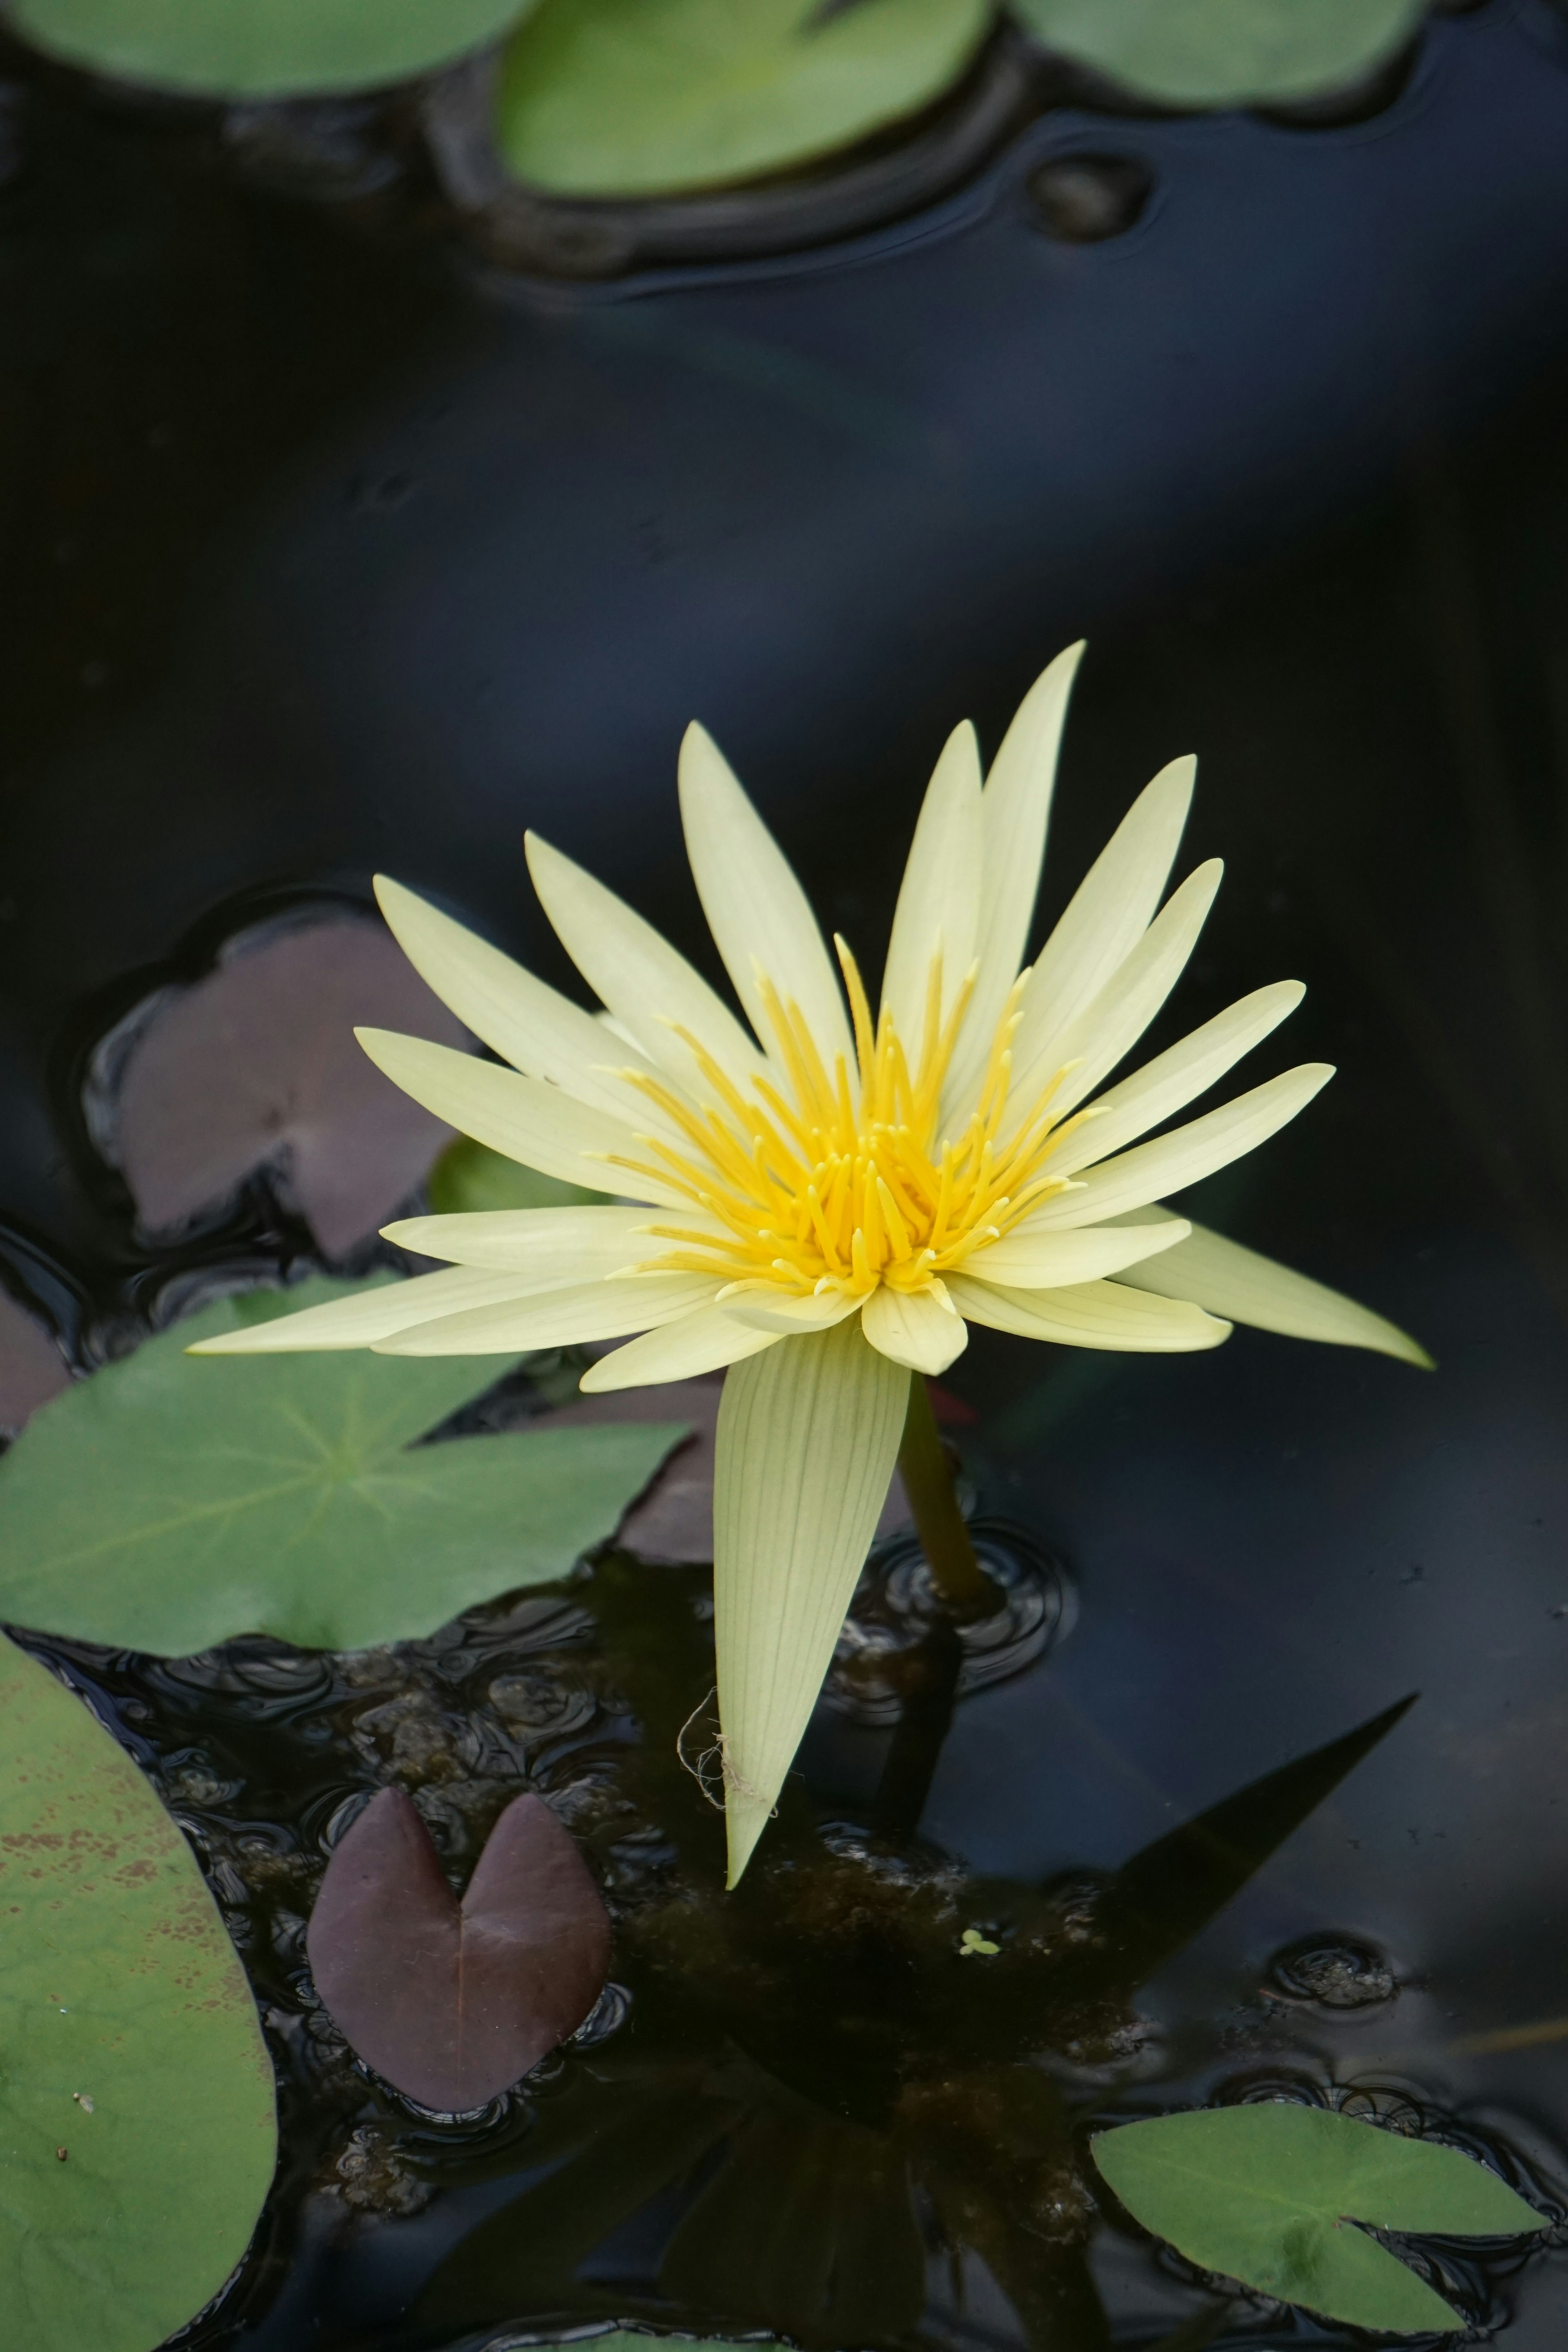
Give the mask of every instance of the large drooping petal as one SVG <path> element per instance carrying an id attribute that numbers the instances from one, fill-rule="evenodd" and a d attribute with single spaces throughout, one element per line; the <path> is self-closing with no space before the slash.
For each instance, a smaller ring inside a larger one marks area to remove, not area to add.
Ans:
<path id="1" fill-rule="evenodd" d="M 962 1276 L 948 1277 L 955 1305 L 967 1319 L 1030 1339 L 1111 1351 L 1136 1352 L 1189 1352 L 1215 1346 L 1229 1335 L 1230 1323 L 1214 1318 L 1185 1300 L 1160 1297 L 1111 1282 L 1091 1282 L 1053 1290 L 1012 1289 Z"/>
<path id="2" fill-rule="evenodd" d="M 1060 1041 L 1140 940 L 1154 914 L 1168 878 L 1191 802 L 1197 762 L 1189 756 L 1172 761 L 1145 787 L 1069 902 L 1032 971 L 1014 1048 L 1014 1072 L 1041 1070 L 1047 1077 L 1061 1063 Z"/>
<path id="3" fill-rule="evenodd" d="M 895 1362 L 911 1370 L 934 1376 L 946 1370 L 967 1345 L 967 1328 L 950 1301 L 944 1287 L 939 1284 L 921 1293 L 906 1293 L 880 1286 L 866 1299 L 860 1318 L 864 1334 L 870 1344 Z"/>
<path id="4" fill-rule="evenodd" d="M 1085 646 L 1081 641 L 1058 656 L 1033 686 L 1014 717 L 994 761 L 982 795 L 982 900 L 978 931 L 979 968 L 973 992 L 955 1053 L 945 1100 L 968 1101 L 980 1082 L 994 1034 L 1026 950 L 1038 890 L 1061 737 L 1070 692 Z"/>
<path id="5" fill-rule="evenodd" d="M 758 965 L 786 1004 L 797 1004 L 830 1078 L 839 1053 L 853 1072 L 855 1061 L 845 1003 L 837 975 L 808 900 L 786 859 L 709 734 L 693 722 L 682 741 L 679 764 L 680 806 L 689 863 L 710 930 L 747 1016 L 771 1055 L 775 1051 L 773 1034 L 757 981 Z"/>
<path id="6" fill-rule="evenodd" d="M 1334 1073 L 1331 1066 L 1310 1063 L 1283 1074 L 1182 1128 L 1093 1167 L 1069 1190 L 1050 1198 L 1016 1229 L 1020 1234 L 1088 1223 L 1102 1223 L 1125 1210 L 1142 1206 L 1197 1181 L 1260 1145 L 1299 1113 Z"/>
<path id="7" fill-rule="evenodd" d="M 852 1318 L 823 1334 L 785 1340 L 730 1370 L 719 1415 L 714 1505 L 716 1648 L 729 1837 L 729 1884 L 737 1883 L 772 1811 L 824 1679 L 890 1481 L 905 1419 L 910 1374 L 868 1343 Z"/>
<path id="8" fill-rule="evenodd" d="M 1051 1066 L 1020 1070 L 1016 1055 L 1013 1075 L 1013 1129 L 1063 1065 L 1075 1064 L 1052 1098 L 1052 1108 L 1061 1117 L 1087 1100 L 1127 1055 L 1159 1012 L 1188 961 L 1209 910 L 1224 870 L 1217 858 L 1196 869 L 1175 891 L 1110 978 L 1053 1047 Z"/>
<path id="9" fill-rule="evenodd" d="M 370 1058 L 415 1100 L 468 1135 L 514 1160 L 569 1182 L 667 1206 L 683 1206 L 686 1197 L 668 1184 L 609 1162 L 648 1159 L 632 1126 L 553 1087 L 498 1065 L 395 1033 L 362 1028 L 354 1033 Z"/>
<path id="10" fill-rule="evenodd" d="M 737 1086 L 744 1087 L 768 1066 L 736 1018 L 691 965 L 623 900 L 559 851 L 531 832 L 524 839 L 530 871 L 540 901 L 568 954 L 605 1007 L 647 1057 L 687 1088 L 697 1083 L 693 1058 L 673 1029 L 688 1029 Z"/>
<path id="11" fill-rule="evenodd" d="M 1230 1006 L 1099 1098 L 1086 1122 L 1063 1139 L 1047 1163 L 1053 1175 L 1070 1175 L 1089 1163 L 1103 1160 L 1204 1094 L 1295 1009 L 1306 992 L 1300 982 L 1283 981 L 1256 992 Z"/>
<path id="12" fill-rule="evenodd" d="M 674 1245 L 650 1235 L 648 1209 L 606 1205 L 452 1213 L 406 1218 L 383 1229 L 384 1237 L 403 1249 L 466 1266 L 488 1267 L 534 1278 L 539 1286 L 589 1280 L 658 1258 Z M 725 1229 L 693 1210 L 681 1223 L 720 1235 Z"/>
<path id="13" fill-rule="evenodd" d="M 1371 1349 L 1431 1370 L 1433 1360 L 1420 1344 L 1387 1319 L 1334 1290 L 1204 1227 L 1193 1225 L 1189 1234 L 1121 1278 L 1130 1286 L 1148 1292 L 1185 1298 L 1232 1321 L 1300 1339 Z M 1124 1223 L 1154 1227 L 1168 1213 L 1152 1208 L 1132 1213 Z"/>
<path id="14" fill-rule="evenodd" d="M 720 1369 L 780 1344 L 781 1334 L 747 1326 L 716 1304 L 706 1304 L 679 1319 L 632 1340 L 603 1357 L 584 1374 L 579 1384 L 584 1393 L 597 1393 L 691 1378 Z"/>
<path id="15" fill-rule="evenodd" d="M 712 1278 L 690 1274 L 664 1274 L 603 1279 L 531 1291 L 521 1297 L 500 1297 L 442 1318 L 405 1327 L 372 1344 L 377 1353 L 426 1356 L 510 1353 L 602 1340 L 654 1328 L 711 1302 L 718 1286 Z M 495 1276 L 498 1287 L 508 1278 Z"/>
<path id="16" fill-rule="evenodd" d="M 930 970 L 939 942 L 942 961 L 942 991 L 939 1018 L 944 1021 L 964 981 L 975 951 L 982 885 L 981 772 L 978 745 L 973 726 L 964 721 L 948 739 L 925 794 L 898 899 L 880 995 L 910 1058 L 917 1061 L 923 1046 Z"/>
<path id="17" fill-rule="evenodd" d="M 1102 1278 L 1171 1247 L 1183 1236 L 1184 1220 L 1173 1219 L 1134 1227 L 1129 1220 L 1100 1226 L 1038 1233 L 1020 1230 L 970 1255 L 962 1269 L 969 1276 L 1011 1288 L 1032 1289 L 1073 1286 Z"/>
<path id="18" fill-rule="evenodd" d="M 368 1347 L 415 1323 L 446 1317 L 497 1299 L 526 1296 L 532 1286 L 526 1277 L 509 1277 L 490 1270 L 456 1267 L 406 1280 L 388 1282 L 359 1295 L 329 1301 L 318 1307 L 242 1327 L 195 1344 L 188 1352 L 205 1354 L 249 1354 Z"/>

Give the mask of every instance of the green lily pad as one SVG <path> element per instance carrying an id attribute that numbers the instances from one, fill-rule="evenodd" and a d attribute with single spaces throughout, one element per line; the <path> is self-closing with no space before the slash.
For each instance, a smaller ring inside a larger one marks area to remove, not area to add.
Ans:
<path id="1" fill-rule="evenodd" d="M 1048 47 L 1102 71 L 1146 96 L 1177 106 L 1215 106 L 1303 99 L 1356 80 L 1410 37 L 1424 14 L 1425 0 L 1011 0 L 1015 13 Z"/>
<path id="2" fill-rule="evenodd" d="M 15 32 L 66 62 L 140 84 L 217 98 L 267 98 L 369 89 L 423 74 L 499 37 L 531 4 L 531 0 L 10 0 L 6 19 Z"/>
<path id="3" fill-rule="evenodd" d="M 856 141 L 933 100 L 962 74 L 990 23 L 991 0 L 861 0 L 831 15 L 816 0 L 549 0 L 514 32 L 506 52 L 498 104 L 498 142 L 511 171 L 539 187 L 575 195 L 638 195 L 695 189 L 777 172 Z"/>
<path id="4" fill-rule="evenodd" d="M 277 2146 L 272 2072 L 247 1980 L 187 1844 L 136 1767 L 78 1697 L 12 1643 L 0 1637 L 0 2302 L 6 2342 L 33 2352 L 150 2352 L 216 2295 L 244 2254 L 272 2177 Z"/>
<path id="5" fill-rule="evenodd" d="M 427 1178 L 426 1190 L 431 1212 L 441 1214 L 518 1210 L 572 1205 L 603 1205 L 607 1196 L 526 1167 L 469 1138 L 458 1136 L 438 1157 Z"/>
<path id="6" fill-rule="evenodd" d="M 195 1358 L 186 1347 L 244 1322 L 315 1304 L 362 1286 L 324 1281 L 219 1303 L 44 1406 L 0 1464 L 0 1620 L 167 1655 L 191 1654 L 245 1632 L 268 1632 L 306 1647 L 353 1648 L 426 1635 L 466 1608 L 514 1588 L 562 1577 L 587 1547 L 607 1536 L 685 1430 L 670 1425 L 622 1424 L 464 1437 L 428 1446 L 413 1444 L 496 1379 L 504 1367 L 494 1359 L 391 1359 L 360 1351 Z"/>
<path id="7" fill-rule="evenodd" d="M 1397 2335 L 1455 2331 L 1467 2325 L 1447 2302 L 1353 2221 L 1376 2229 L 1458 2236 L 1515 2237 L 1549 2227 L 1549 2221 L 1483 2166 L 1455 2148 L 1410 2138 L 1335 2112 L 1286 2102 L 1270 2102 L 1153 2118 L 1101 2134 L 1091 2144 L 1096 2166 L 1129 2213 L 1194 2262 L 1268 2294 L 1354 2326 Z"/>

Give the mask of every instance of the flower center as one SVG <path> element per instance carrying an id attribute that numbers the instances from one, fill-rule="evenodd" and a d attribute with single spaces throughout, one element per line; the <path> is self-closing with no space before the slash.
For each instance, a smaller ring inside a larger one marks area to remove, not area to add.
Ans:
<path id="1" fill-rule="evenodd" d="M 973 1109 L 956 1132 L 942 1125 L 941 1096 L 975 976 L 968 974 L 944 1023 L 941 949 L 930 966 L 921 1054 L 914 1072 L 886 1006 L 874 1027 L 862 979 L 846 942 L 835 940 L 852 1011 L 858 1067 L 853 1078 L 838 1053 L 831 1076 L 799 1011 L 759 971 L 759 987 L 795 1102 L 759 1076 L 748 1099 L 689 1031 L 677 1027 L 716 1099 L 696 1112 L 651 1076 L 626 1073 L 679 1129 L 689 1150 L 639 1135 L 657 1163 L 617 1162 L 679 1190 L 726 1229 L 723 1237 L 668 1224 L 647 1230 L 679 1247 L 635 1269 L 710 1273 L 735 1288 L 763 1285 L 797 1297 L 834 1291 L 861 1298 L 883 1284 L 910 1293 L 927 1289 L 1068 1182 L 1039 1172 L 1051 1150 L 1079 1119 L 1057 1121 L 1048 1106 L 1066 1072 L 1059 1072 L 1003 1142 L 1014 1037 L 1026 974 L 1019 976 L 997 1024 Z"/>

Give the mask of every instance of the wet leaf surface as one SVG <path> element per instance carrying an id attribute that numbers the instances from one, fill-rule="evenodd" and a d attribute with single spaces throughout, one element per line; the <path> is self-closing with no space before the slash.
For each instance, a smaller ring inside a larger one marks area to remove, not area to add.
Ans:
<path id="1" fill-rule="evenodd" d="M 1305 8 L 1296 0 L 1012 0 L 1016 14 L 1046 45 L 1170 104 L 1202 106 L 1302 98 L 1352 81 L 1373 68 L 1413 33 L 1424 12 L 1423 0 L 1317 0 Z"/>
<path id="2" fill-rule="evenodd" d="M 0 2273 L 5 2340 L 31 2352 L 148 2352 L 216 2294 L 245 2251 L 272 2176 L 276 2146 L 272 2072 L 246 1979 L 186 1843 L 138 1769 L 72 1691 L 0 1637 Z"/>
<path id="3" fill-rule="evenodd" d="M 310 1919 L 307 1948 L 317 1990 L 351 2045 L 385 2079 L 427 2107 L 444 2111 L 473 2110 L 506 2090 L 580 2025 L 603 1990 L 608 1966 L 611 1922 L 575 1843 L 546 1803 L 531 1794 L 513 1800 L 493 1828 L 461 1901 L 453 1894 L 421 1816 L 404 1790 L 388 1788 L 376 1796 L 334 1850 Z"/>
<path id="4" fill-rule="evenodd" d="M 1096 2165 L 1128 2212 L 1193 2261 L 1263 2293 L 1356 2326 L 1395 2334 L 1461 2330 L 1467 2324 L 1442 2298 L 1352 2221 L 1383 2230 L 1459 2236 L 1510 2237 L 1544 2229 L 1549 2222 L 1488 2168 L 1455 2148 L 1407 2137 L 1324 2108 L 1273 2101 L 1148 2119 L 1100 2136 L 1092 2143 Z"/>
<path id="5" fill-rule="evenodd" d="M 136 82 L 216 96 L 268 96 L 371 87 L 426 71 L 495 37 L 521 15 L 530 0 L 381 0 L 372 8 L 356 0 L 180 0 L 180 5 L 147 5 L 147 0 L 15 0 L 8 16 L 16 29 L 54 56 Z"/>
<path id="6" fill-rule="evenodd" d="M 580 195 L 644 194 L 743 180 L 827 152 L 928 104 L 958 78 L 984 36 L 991 12 L 986 0 L 867 0 L 830 14 L 812 0 L 548 0 L 514 35 L 504 61 L 497 130 L 504 156 L 515 173 L 539 186 Z"/>
<path id="7" fill-rule="evenodd" d="M 350 1649 L 426 1634 L 475 1601 L 563 1575 L 589 1545 L 606 1537 L 681 1432 L 663 1425 L 532 1431 L 415 1444 L 496 1377 L 495 1360 L 395 1360 L 356 1351 L 211 1359 L 188 1356 L 189 1344 L 237 1325 L 342 1295 L 353 1286 L 320 1282 L 219 1303 L 73 1387 L 37 1415 L 0 1464 L 0 1615 L 13 1622 L 169 1655 L 187 1655 L 246 1632 L 268 1632 L 308 1647 Z"/>
<path id="8" fill-rule="evenodd" d="M 295 926 L 247 945 L 242 940 L 207 977 L 161 1000 L 133 1039 L 104 1139 L 133 1196 L 141 1223 L 153 1233 L 167 1232 L 220 1208 L 247 1176 L 263 1167 L 279 1167 L 287 1189 L 327 1256 L 337 1256 L 374 1232 L 422 1181 L 450 1131 L 391 1084 L 359 1048 L 355 1024 L 390 1025 L 451 1045 L 464 1045 L 468 1034 L 421 981 L 390 938 L 368 922 L 343 918 Z"/>

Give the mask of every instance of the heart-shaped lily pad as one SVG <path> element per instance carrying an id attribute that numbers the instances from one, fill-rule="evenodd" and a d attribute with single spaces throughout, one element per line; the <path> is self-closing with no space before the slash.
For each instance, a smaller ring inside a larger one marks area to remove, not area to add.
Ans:
<path id="1" fill-rule="evenodd" d="M 246 1978 L 184 1840 L 134 1764 L 77 1696 L 14 1644 L 0 1636 L 0 2301 L 5 2342 L 20 2352 L 151 2352 L 216 2294 L 244 2254 L 272 2175 L 276 2144 L 272 2073 Z"/>
<path id="2" fill-rule="evenodd" d="M 425 2106 L 447 2112 L 474 2109 L 510 2087 L 583 2022 L 605 1985 L 610 1948 L 610 1923 L 598 1890 L 572 1838 L 542 1799 L 521 1796 L 499 1817 L 460 1903 L 448 1885 L 425 1824 L 408 1796 L 387 1788 L 360 1815 L 332 1853 L 308 1929 L 308 1952 L 317 1991 L 353 2049 L 384 2077 Z"/>
<path id="3" fill-rule="evenodd" d="M 1443 2298 L 1353 2222 L 1401 2232 L 1513 2238 L 1550 2224 L 1490 2170 L 1456 2148 L 1404 2136 L 1336 2112 L 1288 2102 L 1271 2101 L 1148 2119 L 1100 2135 L 1091 2144 L 1096 2165 L 1128 2212 L 1203 2267 L 1344 2323 L 1387 2333 L 1446 2333 L 1466 2324 Z"/>
<path id="4" fill-rule="evenodd" d="M 335 1257 L 374 1232 L 420 1182 L 451 1132 L 390 1083 L 362 1051 L 353 1034 L 356 1024 L 386 1024 L 447 1045 L 463 1045 L 467 1034 L 380 928 L 351 917 L 332 917 L 234 941 L 216 970 L 188 988 L 166 991 L 112 1040 L 89 1113 L 100 1147 L 123 1173 L 143 1226 L 157 1234 L 220 1210 L 242 1180 L 262 1167 L 276 1167 L 325 1255 Z"/>

